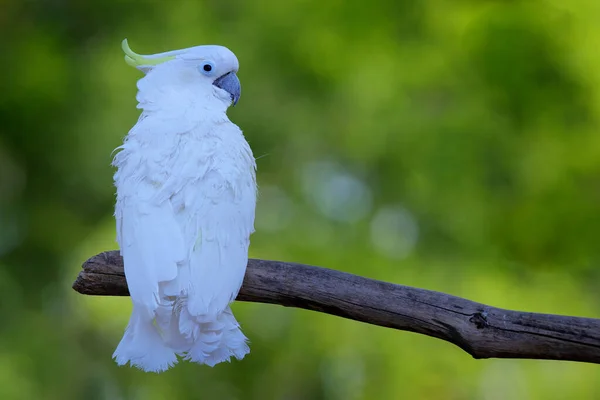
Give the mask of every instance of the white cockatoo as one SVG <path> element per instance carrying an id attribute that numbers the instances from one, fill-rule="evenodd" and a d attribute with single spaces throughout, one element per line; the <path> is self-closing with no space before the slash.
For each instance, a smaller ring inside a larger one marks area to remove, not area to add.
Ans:
<path id="1" fill-rule="evenodd" d="M 234 357 L 241 360 L 249 351 L 247 341 L 230 309 L 230 303 L 235 299 L 242 284 L 248 260 L 249 237 L 253 231 L 257 190 L 255 176 L 256 164 L 251 150 L 240 129 L 228 119 L 226 112 L 229 106 L 238 102 L 241 89 L 237 74 L 239 65 L 236 56 L 227 48 L 214 45 L 200 46 L 152 55 L 140 55 L 133 52 L 125 39 L 122 44 L 126 62 L 146 74 L 138 81 L 137 106 L 143 110 L 137 124 L 130 130 L 113 162 L 118 169 L 114 177 L 117 193 L 116 210 L 117 239 L 123 256 L 126 277 L 133 305 L 131 317 L 124 335 L 113 356 L 119 365 L 130 364 L 145 371 L 161 372 L 176 364 L 179 355 L 190 361 L 211 366 Z"/>

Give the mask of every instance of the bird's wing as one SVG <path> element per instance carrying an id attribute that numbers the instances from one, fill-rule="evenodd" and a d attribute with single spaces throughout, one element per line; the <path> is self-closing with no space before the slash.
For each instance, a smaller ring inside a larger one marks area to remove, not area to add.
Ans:
<path id="1" fill-rule="evenodd" d="M 177 276 L 178 266 L 185 259 L 184 242 L 181 231 L 175 218 L 171 202 L 167 200 L 159 201 L 156 195 L 158 189 L 149 182 L 141 181 L 136 184 L 126 186 L 128 191 L 135 193 L 135 202 L 125 193 L 120 193 L 115 214 L 117 221 L 118 239 L 124 261 L 126 277 L 131 297 L 134 303 L 142 305 L 152 312 L 156 309 L 159 299 L 159 283 L 174 280 Z"/>
<path id="2" fill-rule="evenodd" d="M 189 298 L 192 306 L 188 308 L 192 314 L 200 314 L 206 309 L 209 314 L 222 312 L 230 302 L 234 300 L 242 284 L 248 260 L 249 237 L 253 230 L 255 207 L 255 190 L 250 181 L 235 185 L 230 181 L 223 181 L 217 171 L 207 177 L 214 182 L 210 186 L 215 189 L 205 194 L 205 200 L 207 205 L 205 214 L 200 220 L 198 235 L 190 260 L 191 281 L 194 291 Z"/>
<path id="3" fill-rule="evenodd" d="M 185 237 L 191 240 L 185 245 L 188 250 L 188 261 L 185 266 L 179 269 L 178 280 L 180 284 L 177 290 L 184 289 L 188 295 L 188 310 L 192 316 L 205 316 L 209 319 L 222 312 L 237 295 L 243 281 L 248 258 L 249 237 L 253 230 L 256 199 L 256 188 L 249 171 L 241 175 L 247 179 L 228 179 L 218 170 L 209 170 L 202 178 L 186 188 L 182 201 L 186 207 L 178 206 L 180 223 L 184 226 Z"/>

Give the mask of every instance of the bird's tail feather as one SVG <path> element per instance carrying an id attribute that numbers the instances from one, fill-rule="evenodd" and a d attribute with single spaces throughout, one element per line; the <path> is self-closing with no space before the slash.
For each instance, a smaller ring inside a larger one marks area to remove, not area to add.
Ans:
<path id="1" fill-rule="evenodd" d="M 166 370 L 178 362 L 174 350 L 167 346 L 156 325 L 154 320 L 142 307 L 134 305 L 129 323 L 124 335 L 113 355 L 113 357 L 118 365 L 124 365 L 128 363 L 146 372 L 161 372 Z"/>
<path id="2" fill-rule="evenodd" d="M 232 356 L 241 361 L 250 350 L 247 341 L 229 307 L 219 314 L 212 316 L 194 316 L 189 313 L 186 301 L 181 299 L 173 304 L 160 306 L 155 312 L 156 319 L 149 316 L 145 309 L 134 305 L 129 324 L 122 339 L 113 355 L 113 357 L 120 366 L 128 363 L 146 372 L 161 372 L 166 370 L 177 363 L 177 355 L 184 356 L 186 360 L 207 365 L 212 367 L 219 363 L 229 361 Z"/>
<path id="3" fill-rule="evenodd" d="M 179 328 L 180 332 L 190 339 L 190 345 L 185 358 L 190 361 L 205 364 L 211 367 L 221 362 L 230 361 L 232 356 L 239 360 L 243 359 L 250 350 L 245 336 L 242 332 L 238 323 L 232 313 L 230 308 L 228 307 L 211 321 L 207 321 L 191 315 L 184 306 L 179 317 Z"/>

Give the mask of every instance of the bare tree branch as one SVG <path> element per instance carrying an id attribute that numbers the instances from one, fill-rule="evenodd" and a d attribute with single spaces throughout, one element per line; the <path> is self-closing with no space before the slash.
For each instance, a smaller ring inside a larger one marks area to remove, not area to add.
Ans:
<path id="1" fill-rule="evenodd" d="M 475 358 L 519 358 L 581 361 L 600 364 L 600 320 L 596 319 L 522 312 L 500 309 L 442 293 L 383 282 L 324 268 L 284 262 L 253 259 L 249 262 L 243 285 L 236 300 L 266 303 L 317 311 L 376 325 L 414 332 L 445 340 L 458 346 Z M 125 296 L 129 295 L 123 268 L 123 263 L 118 251 L 108 251 L 95 256 L 86 261 L 73 286 L 78 293 L 94 295 Z"/>

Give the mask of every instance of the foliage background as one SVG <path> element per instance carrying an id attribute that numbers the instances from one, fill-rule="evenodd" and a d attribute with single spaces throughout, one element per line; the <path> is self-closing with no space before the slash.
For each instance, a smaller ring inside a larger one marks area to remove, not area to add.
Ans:
<path id="1" fill-rule="evenodd" d="M 235 304 L 235 311 L 253 345 L 248 359 L 212 369 L 184 363 L 159 376 L 116 366 L 110 357 L 121 336 L 130 311 L 129 299 L 83 297 L 69 288 L 85 258 L 114 247 L 111 153 L 137 118 L 134 81 L 142 75 L 124 64 L 119 44 L 127 36 L 134 51 L 152 53 L 207 43 L 223 44 L 234 50 L 240 59 L 243 97 L 229 117 L 244 129 L 258 159 L 261 196 L 250 256 L 320 265 L 383 280 L 441 291 L 502 307 L 600 318 L 600 124 L 600 4 L 597 0 L 473 1 L 466 0 L 348 1 L 195 1 L 71 0 L 31 1 L 5 0 L 0 3 L 0 265 L 0 399 L 390 399 L 535 399 L 600 398 L 600 368 L 590 364 L 517 360 L 474 360 L 448 343 L 305 311 L 256 304 Z"/>

